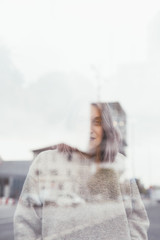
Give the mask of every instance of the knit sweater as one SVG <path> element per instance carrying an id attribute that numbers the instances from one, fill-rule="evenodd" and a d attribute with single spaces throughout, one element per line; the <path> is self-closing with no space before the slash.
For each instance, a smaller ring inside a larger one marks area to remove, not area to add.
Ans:
<path id="1" fill-rule="evenodd" d="M 147 240 L 147 232 L 149 225 L 149 220 L 136 183 L 135 179 L 126 179 L 125 175 L 124 164 L 125 158 L 122 154 L 118 153 L 114 163 L 102 163 L 97 165 L 94 158 L 90 159 L 76 153 L 72 153 L 72 159 L 68 158 L 68 154 L 60 153 L 56 150 L 50 150 L 41 153 L 36 157 L 31 165 L 22 190 L 17 206 L 14 217 L 14 232 L 15 240 L 38 240 L 42 239 L 46 240 L 61 239 L 77 240 L 82 239 L 88 239 L 128 240 Z"/>

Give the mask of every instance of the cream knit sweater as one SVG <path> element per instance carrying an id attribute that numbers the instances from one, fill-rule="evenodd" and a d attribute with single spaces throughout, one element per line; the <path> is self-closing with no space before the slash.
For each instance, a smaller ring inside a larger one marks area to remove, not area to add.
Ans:
<path id="1" fill-rule="evenodd" d="M 35 158 L 28 172 L 16 210 L 14 217 L 14 230 L 15 240 L 41 240 L 66 239 L 73 240 L 85 239 L 130 240 L 147 240 L 147 231 L 149 226 L 149 222 L 146 211 L 134 179 L 125 179 L 124 165 L 125 157 L 118 152 L 115 163 L 104 163 L 99 165 L 97 170 L 97 165 L 95 165 L 94 159 L 89 159 L 74 153 L 71 160 L 68 160 L 68 154 L 59 153 L 57 150 L 50 150 L 41 153 Z"/>

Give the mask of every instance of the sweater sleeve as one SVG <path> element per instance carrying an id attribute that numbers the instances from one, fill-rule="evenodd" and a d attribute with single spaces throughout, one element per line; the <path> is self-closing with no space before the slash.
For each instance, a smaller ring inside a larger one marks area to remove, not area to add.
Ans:
<path id="1" fill-rule="evenodd" d="M 41 156 L 41 154 L 39 154 L 34 160 L 30 167 L 28 174 L 25 180 L 19 200 L 16 209 L 14 216 L 14 239 L 17 240 L 23 239 L 24 240 L 30 240 L 34 239 L 38 240 L 42 239 L 41 232 L 41 216 L 42 206 L 39 195 L 39 191 L 38 168 L 39 160 Z"/>
<path id="2" fill-rule="evenodd" d="M 132 209 L 129 215 L 128 216 L 128 220 L 131 238 L 131 240 L 148 240 L 147 232 L 150 224 L 149 221 L 145 207 L 141 198 L 137 184 L 135 179 L 131 179 L 130 181 L 131 197 Z"/>

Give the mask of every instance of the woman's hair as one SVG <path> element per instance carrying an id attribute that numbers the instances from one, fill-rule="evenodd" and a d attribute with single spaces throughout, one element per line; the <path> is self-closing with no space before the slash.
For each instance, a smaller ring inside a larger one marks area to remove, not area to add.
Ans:
<path id="1" fill-rule="evenodd" d="M 109 105 L 106 103 L 93 103 L 90 105 L 97 107 L 101 114 L 101 118 L 103 131 L 103 138 L 100 147 L 100 161 L 105 162 L 112 162 L 114 161 L 119 149 L 120 139 L 120 135 L 113 125 L 113 121 Z"/>
<path id="2" fill-rule="evenodd" d="M 106 103 L 91 103 L 91 105 L 97 107 L 100 112 L 103 131 L 103 137 L 102 141 L 100 145 L 97 149 L 96 154 L 98 151 L 98 156 L 99 160 L 97 161 L 106 162 L 114 162 L 114 161 L 119 149 L 120 139 L 120 135 L 113 125 L 113 122 L 111 114 L 109 105 Z M 72 154 L 73 152 L 77 152 L 80 154 L 86 155 L 89 156 L 88 153 L 81 152 L 81 151 L 77 149 L 67 145 L 68 144 L 60 143 L 62 144 L 58 144 L 57 147 L 58 151 L 65 153 L 68 153 L 68 160 L 71 160 L 72 158 Z"/>

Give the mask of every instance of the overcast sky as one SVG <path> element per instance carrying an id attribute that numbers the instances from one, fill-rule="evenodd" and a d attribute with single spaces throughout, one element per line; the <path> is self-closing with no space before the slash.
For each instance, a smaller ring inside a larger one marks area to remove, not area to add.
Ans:
<path id="1" fill-rule="evenodd" d="M 100 82 L 100 101 L 119 101 L 126 112 L 128 121 L 128 166 L 136 177 L 140 177 L 145 184 L 160 184 L 159 172 L 160 162 L 159 144 L 160 140 L 160 112 L 159 108 L 160 96 L 159 92 L 160 86 L 160 72 L 159 68 L 160 60 L 160 1 L 150 0 L 137 0 L 133 1 L 125 0 L 102 1 L 84 0 L 79 1 L 71 0 L 66 1 L 32 0 L 25 1 L 21 0 L 0 0 L 0 104 L 1 114 L 0 137 L 0 154 L 3 160 L 24 160 L 32 158 L 31 150 L 53 144 L 60 140 L 65 132 L 61 130 L 68 127 L 75 107 L 82 109 L 85 104 L 97 99 L 97 82 Z M 71 127 L 70 133 L 76 129 Z"/>

